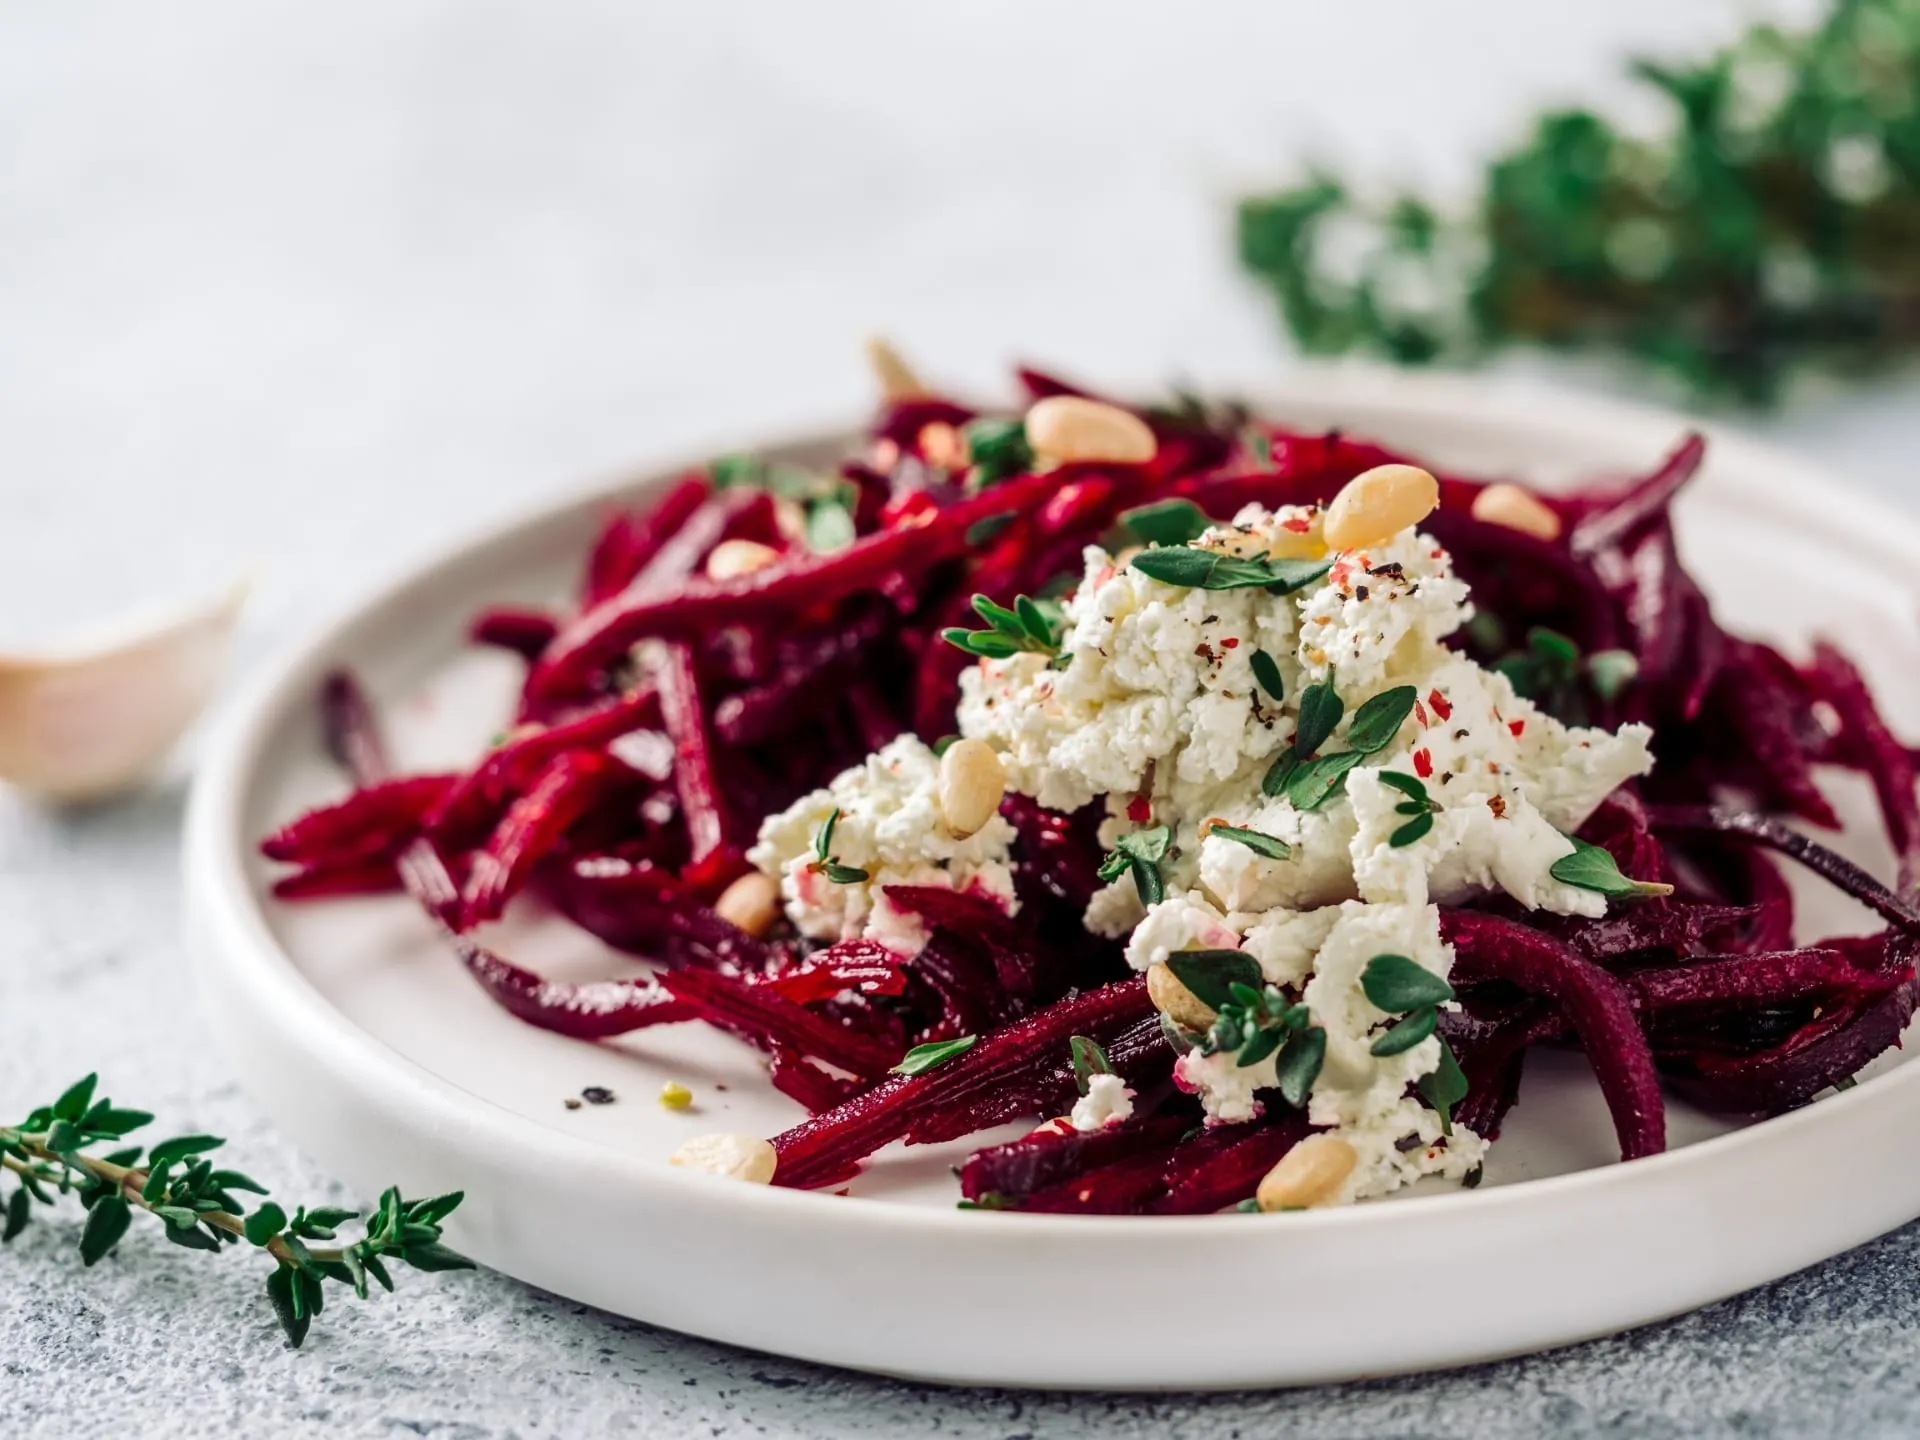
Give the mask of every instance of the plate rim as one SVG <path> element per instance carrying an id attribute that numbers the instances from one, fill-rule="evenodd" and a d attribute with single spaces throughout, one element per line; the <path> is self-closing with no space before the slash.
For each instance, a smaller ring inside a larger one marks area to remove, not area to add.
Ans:
<path id="1" fill-rule="evenodd" d="M 619 475 L 563 490 L 432 544 L 344 602 L 259 667 L 222 709 L 210 731 L 186 812 L 182 856 L 189 929 L 205 1009 L 211 984 L 237 984 L 271 1023 L 313 1048 L 312 1060 L 339 1083 L 388 1100 L 402 1093 L 424 1127 L 518 1153 L 528 1167 L 552 1163 L 716 1212 L 729 1222 L 872 1232 L 875 1227 L 993 1246 L 1005 1235 L 1045 1241 L 1115 1236 L 1282 1233 L 1307 1245 L 1318 1235 L 1444 1228 L 1466 1212 L 1497 1217 L 1554 1206 L 1567 1196 L 1591 1195 L 1625 1206 L 1678 1172 L 1701 1169 L 1870 1109 L 1920 1104 L 1920 1064 L 1907 1064 L 1803 1108 L 1648 1158 L 1388 1206 L 1364 1205 L 1282 1216 L 1213 1215 L 1176 1217 L 997 1215 L 989 1227 L 961 1211 L 870 1200 L 850 1205 L 827 1193 L 725 1184 L 543 1125 L 446 1080 L 352 1022 L 313 984 L 267 926 L 265 902 L 246 871 L 252 841 L 243 819 L 252 780 L 296 689 L 308 690 L 356 625 L 475 551 L 509 542 L 524 527 L 613 501 L 687 468 L 665 463 L 624 467 Z M 1920 523 L 1887 502 L 1838 481 L 1812 461 L 1713 423 L 1701 424 L 1664 409 L 1498 377 L 1403 372 L 1345 365 L 1297 369 L 1238 390 L 1274 407 L 1352 403 L 1407 412 L 1488 414 L 1495 399 L 1537 408 L 1534 424 L 1587 432 L 1603 427 L 1675 438 L 1688 427 L 1705 430 L 1722 491 L 1732 487 L 1773 507 L 1855 529 L 1863 544 L 1920 556 Z M 771 451 L 845 442 L 852 425 L 776 438 L 758 448 Z M 262 1093 L 270 1088 L 235 1062 L 249 1089 L 284 1126 L 282 1108 Z"/>

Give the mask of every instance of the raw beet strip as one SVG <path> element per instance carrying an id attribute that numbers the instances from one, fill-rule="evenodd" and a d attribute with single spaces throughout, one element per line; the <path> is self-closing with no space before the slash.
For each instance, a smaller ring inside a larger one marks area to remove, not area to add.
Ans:
<path id="1" fill-rule="evenodd" d="M 773 1086 L 803 1106 L 811 1114 L 817 1114 L 842 1104 L 865 1088 L 865 1082 L 832 1075 L 795 1050 L 785 1045 L 776 1044 L 771 1047 L 769 1078 Z"/>
<path id="2" fill-rule="evenodd" d="M 386 781 L 356 790 L 344 800 L 309 811 L 261 842 L 261 854 L 280 862 L 311 866 L 336 865 L 351 859 L 374 857 L 397 848 L 418 831 L 426 818 L 455 781 L 454 775 L 433 774 Z"/>
<path id="3" fill-rule="evenodd" d="M 1070 1180 L 1098 1167 L 1148 1151 L 1171 1147 L 1194 1122 L 1186 1116 L 1132 1121 L 1086 1133 L 1045 1128 L 1010 1142 L 976 1151 L 962 1167 L 960 1178 L 963 1196 L 977 1202 L 989 1194 L 1015 1207 L 1032 1194 Z"/>
<path id="4" fill-rule="evenodd" d="M 525 725 L 512 734 L 447 791 L 427 817 L 428 825 L 442 842 L 460 841 L 493 822 L 497 809 L 555 759 L 576 751 L 600 749 L 619 737 L 650 725 L 659 719 L 660 701 L 657 693 L 648 687 L 600 702 L 560 722 L 547 725 Z"/>
<path id="5" fill-rule="evenodd" d="M 1804 836 L 1773 817 L 1716 806 L 1686 806 L 1664 805 L 1649 808 L 1655 830 L 1685 833 L 1710 833 L 1765 845 L 1801 863 L 1896 926 L 1910 928 L 1920 927 L 1920 911 L 1847 859 Z"/>
<path id="6" fill-rule="evenodd" d="M 584 751 L 561 755 L 550 762 L 527 791 L 514 801 L 482 850 L 475 856 L 463 897 L 463 929 L 499 918 L 511 898 L 525 885 L 537 864 L 557 845 L 570 827 L 606 793 L 608 780 L 620 766 L 601 753 Z"/>
<path id="7" fill-rule="evenodd" d="M 1693 964 L 1643 969 L 1624 978 L 1635 1009 L 1658 1010 L 1704 1005 L 1756 1008 L 1816 998 L 1823 995 L 1858 998 L 1882 996 L 1900 983 L 1900 977 L 1857 968 L 1850 958 L 1839 949 L 1817 946 L 1795 950 L 1713 959 Z"/>
<path id="8" fill-rule="evenodd" d="M 1058 1003 L 979 1040 L 970 1050 L 933 1070 L 916 1076 L 894 1076 L 846 1103 L 773 1138 L 780 1160 L 774 1183 L 799 1188 L 815 1188 L 852 1178 L 861 1161 L 888 1143 L 918 1129 L 925 1139 L 948 1138 L 982 1127 L 976 1119 L 983 1112 L 1007 1119 L 1022 1112 L 1019 1108 L 1000 1114 L 1003 1104 L 1019 1105 L 1041 1087 L 1056 1090 L 1047 1106 L 1027 1105 L 1025 1113 L 1057 1113 L 1073 1084 L 1067 1061 L 1069 1038 L 1080 1033 L 1099 1039 L 1152 1015 L 1143 978 L 1110 985 Z M 1109 1051 L 1117 1070 L 1121 1061 Z"/>
<path id="9" fill-rule="evenodd" d="M 1029 1213 L 1078 1214 L 1140 1214 L 1167 1190 L 1165 1174 L 1169 1160 L 1177 1152 L 1169 1145 L 1113 1161 L 1033 1193 L 1017 1208 Z"/>
<path id="10" fill-rule="evenodd" d="M 859 939 L 840 941 L 791 968 L 769 976 L 765 985 L 783 998 L 801 1005 L 826 1001 L 849 989 L 868 995 L 899 995 L 906 987 L 909 973 L 902 957 L 876 941 Z"/>
<path id="11" fill-rule="evenodd" d="M 718 784 L 692 647 L 681 642 L 669 646 L 656 674 L 663 722 L 675 748 L 674 780 L 689 841 L 692 864 L 698 864 L 721 852 L 728 845 L 729 827 L 726 805 Z"/>
<path id="12" fill-rule="evenodd" d="M 1608 496 L 1592 491 L 1584 498 L 1591 506 L 1571 530 L 1568 545 L 1576 557 L 1590 557 L 1603 550 L 1621 545 L 1643 526 L 1663 518 L 1677 494 L 1697 472 L 1705 456 L 1705 437 L 1691 432 L 1653 473 Z"/>
<path id="13" fill-rule="evenodd" d="M 508 1012 L 531 1025 L 578 1039 L 601 1040 L 657 1024 L 698 1019 L 698 1009 L 679 1000 L 650 980 L 614 980 L 580 983 L 551 982 L 507 960 L 463 935 L 450 935 L 454 948 L 473 979 Z"/>
<path id="14" fill-rule="evenodd" d="M 596 606 L 563 627 L 553 646 L 528 678 L 533 696 L 575 687 L 640 640 L 651 635 L 689 635 L 721 624 L 780 617 L 805 607 L 830 603 L 856 591 L 871 589 L 906 566 L 916 574 L 967 549 L 966 532 L 978 521 L 1007 510 L 1021 511 L 1050 491 L 1055 482 L 1044 475 L 1015 480 L 943 509 L 926 524 L 863 537 L 846 549 L 827 555 L 802 555 L 727 581 L 690 580 L 671 594 L 617 596 Z"/>
<path id="15" fill-rule="evenodd" d="M 1868 776 L 1874 787 L 1887 833 L 1900 862 L 1899 888 L 1904 894 L 1914 888 L 1920 843 L 1920 795 L 1916 795 L 1917 771 L 1908 750 L 1887 728 L 1858 669 L 1837 648 L 1823 641 L 1816 644 L 1809 674 L 1839 719 L 1841 741 L 1848 759 Z"/>
<path id="16" fill-rule="evenodd" d="M 611 516 L 591 550 L 583 588 L 583 604 L 589 607 L 623 591 L 706 500 L 710 486 L 698 476 L 684 478 L 671 486 L 653 506 L 642 512 L 623 510 Z"/>
<path id="17" fill-rule="evenodd" d="M 682 969 L 666 971 L 656 977 L 657 983 L 696 1010 L 703 1019 L 770 1049 L 775 1044 L 787 1046 L 810 1058 L 870 1079 L 880 1076 L 900 1058 L 899 1051 L 782 998 L 766 985 L 755 985 L 712 971 Z"/>
<path id="18" fill-rule="evenodd" d="M 1769 646 L 1729 638 L 1728 659 L 1722 667 L 1701 722 L 1711 734 L 1724 727 L 1732 730 L 1735 744 L 1720 743 L 1715 749 L 1732 751 L 1735 761 L 1721 777 L 1752 791 L 1771 808 L 1788 809 L 1821 828 L 1839 829 L 1838 818 L 1820 791 L 1811 766 L 1826 740 L 1811 717 L 1811 695 L 1793 666 Z"/>
<path id="19" fill-rule="evenodd" d="M 378 856 L 320 863 L 274 880 L 271 893 L 278 899 L 298 900 L 389 893 L 401 887 L 393 856 Z"/>
<path id="20" fill-rule="evenodd" d="M 476 643 L 506 650 L 531 663 L 539 657 L 557 632 L 558 622 L 550 612 L 526 607 L 494 606 L 482 612 L 470 623 L 469 636 Z"/>
<path id="21" fill-rule="evenodd" d="M 1151 1206 L 1154 1214 L 1210 1214 L 1253 1195 L 1260 1181 L 1285 1153 L 1313 1130 L 1302 1115 L 1290 1114 L 1272 1123 L 1218 1127 L 1172 1153 L 1165 1170 L 1166 1193 Z"/>
<path id="22" fill-rule="evenodd" d="M 1651 1050 L 1635 1019 L 1628 995 L 1618 980 L 1547 933 L 1516 922 L 1466 911 L 1442 910 L 1442 936 L 1457 950 L 1453 978 L 1465 984 L 1498 979 L 1555 1002 L 1577 1031 L 1605 1095 L 1626 1161 L 1657 1153 L 1665 1148 L 1664 1109 Z"/>
<path id="23" fill-rule="evenodd" d="M 772 679 L 724 698 L 713 709 L 714 732 L 729 745 L 753 745 L 805 723 L 826 697 L 846 687 L 868 651 L 887 629 L 887 617 L 877 608 L 836 627 L 825 635 L 806 637 L 804 644 L 783 646 Z"/>
<path id="24" fill-rule="evenodd" d="M 774 963 L 775 949 L 725 921 L 680 883 L 677 876 L 645 862 L 633 863 L 614 856 L 588 856 L 545 869 L 542 882 L 557 908 L 577 925 L 613 947 L 675 965 L 693 965 L 755 975 L 766 972 Z"/>
<path id="25" fill-rule="evenodd" d="M 1734 931 L 1755 922 L 1761 907 L 1671 901 L 1642 903 L 1600 920 L 1573 919 L 1543 924 L 1586 959 L 1600 962 L 1641 951 L 1664 950 L 1683 957 L 1698 952 L 1710 937 Z"/>
<path id="26" fill-rule="evenodd" d="M 423 836 L 406 845 L 397 864 L 405 888 L 437 923 L 467 970 L 504 1009 L 530 1024 L 581 1039 L 599 1039 L 658 1023 L 693 1018 L 693 1012 L 649 981 L 621 981 L 569 984 L 547 981 L 455 932 L 446 921 L 459 900 L 459 890 L 434 842 Z M 329 752 L 360 786 L 377 784 L 388 778 L 392 769 L 377 725 L 363 693 L 347 671 L 335 671 L 325 679 L 322 694 L 323 728 Z"/>
<path id="27" fill-rule="evenodd" d="M 1867 1003 L 1844 1003 L 1825 1011 L 1779 1045 L 1755 1055 L 1733 1057 L 1709 1054 L 1696 1056 L 1693 1075 L 1675 1077 L 1676 1089 L 1705 1108 L 1734 1113 L 1778 1113 L 1805 1103 L 1821 1091 L 1842 1082 L 1885 1051 L 1896 1046 L 1920 999 L 1920 985 L 1913 968 L 1918 943 L 1911 934 L 1895 930 L 1873 937 L 1840 939 L 1827 942 L 1893 985 L 1891 990 Z"/>

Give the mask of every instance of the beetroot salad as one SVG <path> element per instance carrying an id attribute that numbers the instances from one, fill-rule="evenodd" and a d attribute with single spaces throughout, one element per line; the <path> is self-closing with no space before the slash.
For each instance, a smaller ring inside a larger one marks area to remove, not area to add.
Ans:
<path id="1" fill-rule="evenodd" d="M 690 1170 L 794 1188 L 842 1188 L 882 1146 L 946 1142 L 1024 1118 L 1030 1133 L 974 1152 L 959 1174 L 962 1206 L 1044 1212 L 1178 1214 L 1345 1205 L 1417 1182 L 1475 1185 L 1537 1045 L 1585 1053 L 1629 1161 L 1665 1148 L 1664 1091 L 1714 1111 L 1763 1116 L 1805 1104 L 1896 1043 L 1919 998 L 1912 878 L 1920 825 L 1914 753 L 1889 731 L 1854 665 L 1827 643 L 1800 661 L 1724 630 L 1676 550 L 1671 505 L 1702 464 L 1702 439 L 1687 435 L 1645 473 L 1548 496 L 1519 483 L 1442 473 L 1368 440 L 1286 429 L 1230 404 L 1121 405 L 1028 370 L 1018 410 L 986 410 L 930 391 L 883 350 L 884 404 L 859 452 L 831 470 L 728 456 L 607 517 L 569 604 L 480 614 L 471 635 L 526 662 L 518 709 L 495 744 L 459 773 L 394 774 L 373 712 L 350 676 L 335 675 L 323 696 L 330 746 L 357 788 L 263 841 L 289 901 L 407 891 L 475 981 L 524 1022 L 589 1041 L 666 1023 L 713 1025 L 764 1054 L 769 1081 L 809 1114 L 780 1135 L 704 1134 L 670 1158 Z M 587 984 L 551 982 L 486 947 L 484 928 L 528 892 L 612 947 L 649 961 L 644 973 Z M 1889 887 L 1803 833 L 1838 824 L 1815 776 L 1822 765 L 1856 769 L 1871 780 L 1900 873 Z M 1882 917 L 1878 934 L 1797 944 L 1783 865 L 1807 867 Z"/>

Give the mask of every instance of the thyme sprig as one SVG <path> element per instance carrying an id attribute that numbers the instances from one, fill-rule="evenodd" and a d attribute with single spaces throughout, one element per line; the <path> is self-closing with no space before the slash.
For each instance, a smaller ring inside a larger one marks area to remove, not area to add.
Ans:
<path id="1" fill-rule="evenodd" d="M 1845 0 L 1803 34 L 1761 24 L 1693 62 L 1635 61 L 1630 68 L 1666 115 L 1658 133 L 1579 108 L 1542 114 L 1521 141 L 1489 164 L 1473 208 L 1450 217 L 1414 193 L 1364 198 L 1364 189 L 1324 174 L 1239 207 L 1239 259 L 1269 286 L 1296 341 L 1308 353 L 1372 351 L 1407 364 L 1480 360 L 1510 345 L 1623 353 L 1699 395 L 1768 405 L 1798 369 L 1845 373 L 1899 364 L 1920 347 L 1920 266 L 1910 240 L 1920 222 L 1914 155 L 1920 154 L 1920 14 L 1908 0 Z"/>
<path id="2" fill-rule="evenodd" d="M 1164 898 L 1164 881 L 1158 866 L 1167 856 L 1171 846 L 1172 830 L 1165 824 L 1122 834 L 1115 842 L 1115 849 L 1106 856 L 1097 872 L 1099 879 L 1111 883 L 1130 873 L 1142 904 L 1152 906 Z"/>
<path id="3" fill-rule="evenodd" d="M 853 884 L 867 881 L 870 877 L 868 870 L 839 863 L 832 853 L 833 834 L 842 811 L 835 806 L 816 832 L 814 842 L 815 859 L 809 865 L 810 869 L 825 876 L 831 884 Z"/>
<path id="4" fill-rule="evenodd" d="M 1060 650 L 1065 627 L 1065 612 L 1056 601 L 1019 595 L 1012 608 L 1004 607 L 983 594 L 975 594 L 970 604 L 990 628 L 976 632 L 955 626 L 942 631 L 943 640 L 976 657 L 1000 659 L 1024 652 L 1049 655 L 1055 668 L 1061 668 L 1068 658 Z"/>
<path id="5" fill-rule="evenodd" d="M 240 1171 L 216 1167 L 208 1157 L 226 1143 L 216 1136 L 193 1134 L 93 1154 L 90 1147 L 116 1141 L 153 1122 L 153 1115 L 96 1098 L 97 1076 L 90 1074 L 14 1126 L 0 1126 L 0 1167 L 17 1181 L 1 1208 L 0 1241 L 12 1241 L 31 1224 L 35 1204 L 52 1207 L 71 1195 L 86 1212 L 78 1243 L 83 1264 L 90 1267 L 113 1251 L 129 1231 L 135 1212 L 151 1213 L 163 1223 L 167 1240 L 189 1250 L 216 1251 L 242 1242 L 266 1252 L 276 1262 L 265 1283 L 274 1312 L 291 1345 L 299 1348 L 325 1303 L 327 1280 L 346 1285 L 361 1299 L 367 1298 L 369 1277 L 390 1293 L 394 1288 L 388 1260 L 428 1272 L 472 1269 L 473 1263 L 441 1243 L 442 1223 L 464 1200 L 461 1191 L 412 1202 L 390 1188 L 364 1223 L 361 1238 L 349 1244 L 332 1244 L 340 1227 L 362 1218 L 361 1212 L 343 1207 L 298 1207 L 292 1216 L 270 1199 L 248 1212 L 238 1194 L 266 1195 L 266 1188 Z"/>

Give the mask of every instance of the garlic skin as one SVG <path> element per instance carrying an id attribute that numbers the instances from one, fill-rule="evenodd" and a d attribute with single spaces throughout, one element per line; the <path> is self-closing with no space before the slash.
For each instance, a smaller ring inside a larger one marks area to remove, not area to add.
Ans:
<path id="1" fill-rule="evenodd" d="M 157 770 L 217 689 L 227 664 L 237 623 L 250 586 L 243 581 L 213 600 L 157 616 L 150 611 L 96 635 L 37 652 L 0 654 L 0 780 L 42 799 L 62 804 L 98 800 L 139 785 Z"/>

